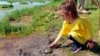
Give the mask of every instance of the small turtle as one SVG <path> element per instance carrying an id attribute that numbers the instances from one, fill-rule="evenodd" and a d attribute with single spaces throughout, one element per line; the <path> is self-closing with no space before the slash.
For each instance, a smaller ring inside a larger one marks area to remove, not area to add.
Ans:
<path id="1" fill-rule="evenodd" d="M 47 54 L 51 54 L 53 51 L 49 48 L 48 48 L 44 50 L 44 53 Z"/>
<path id="2" fill-rule="evenodd" d="M 52 49 L 48 48 L 46 48 L 41 51 L 41 52 L 45 54 L 51 54 L 53 52 Z"/>

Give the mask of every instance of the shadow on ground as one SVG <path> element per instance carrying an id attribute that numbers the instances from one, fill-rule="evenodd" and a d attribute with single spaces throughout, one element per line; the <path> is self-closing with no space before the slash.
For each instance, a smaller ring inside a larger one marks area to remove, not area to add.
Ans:
<path id="1" fill-rule="evenodd" d="M 92 7 L 90 8 L 84 8 L 87 10 L 97 10 L 97 8 Z"/>

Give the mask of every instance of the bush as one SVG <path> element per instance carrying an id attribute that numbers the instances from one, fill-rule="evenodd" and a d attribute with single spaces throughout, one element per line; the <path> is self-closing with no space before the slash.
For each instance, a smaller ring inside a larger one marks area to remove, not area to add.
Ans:
<path id="1" fill-rule="evenodd" d="M 0 5 L 2 8 L 10 8 L 14 6 L 11 4 L 8 5 L 4 4 L 2 5 Z"/>
<path id="2" fill-rule="evenodd" d="M 29 3 L 25 1 L 21 1 L 20 4 L 27 4 Z"/>

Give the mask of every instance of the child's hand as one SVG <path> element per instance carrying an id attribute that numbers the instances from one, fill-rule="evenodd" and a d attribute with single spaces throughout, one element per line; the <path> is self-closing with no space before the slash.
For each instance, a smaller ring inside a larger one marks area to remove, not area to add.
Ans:
<path id="1" fill-rule="evenodd" d="M 61 35 L 58 35 L 57 37 L 50 45 L 51 48 L 55 46 L 60 39 L 61 37 Z"/>
<path id="2" fill-rule="evenodd" d="M 60 48 L 61 46 L 61 44 L 53 44 L 55 45 L 51 45 L 50 48 Z"/>
<path id="3" fill-rule="evenodd" d="M 57 44 L 53 42 L 53 43 L 50 44 L 49 47 L 52 48 Z"/>
<path id="4" fill-rule="evenodd" d="M 94 41 L 90 40 L 92 41 L 88 41 L 87 46 L 88 48 L 92 49 L 94 46 Z"/>

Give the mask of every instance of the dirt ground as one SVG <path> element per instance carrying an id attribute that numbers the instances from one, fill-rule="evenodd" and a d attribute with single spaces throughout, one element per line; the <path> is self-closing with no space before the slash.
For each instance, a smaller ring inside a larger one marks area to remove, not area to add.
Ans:
<path id="1" fill-rule="evenodd" d="M 49 36 L 40 35 L 42 34 L 39 35 L 35 34 L 35 35 L 24 37 L 26 38 L 14 39 L 11 40 L 10 38 L 9 40 L 3 39 L 0 41 L 0 43 L 5 43 L 1 45 L 0 50 L 0 56 L 66 56 L 64 51 L 65 51 L 63 48 L 53 49 L 52 52 L 53 53 L 47 54 L 43 52 L 42 51 L 46 48 L 48 48 L 50 39 L 52 37 L 56 37 L 54 35 L 50 36 L 50 34 L 47 35 Z"/>
<path id="2" fill-rule="evenodd" d="M 44 53 L 44 50 L 48 48 L 49 45 L 51 40 L 57 36 L 58 32 L 54 31 L 56 32 L 52 32 L 50 33 L 49 31 L 49 34 L 45 32 L 45 33 L 43 32 L 39 33 L 41 32 L 37 33 L 36 33 L 33 35 L 27 36 L 23 38 L 9 39 L 0 39 L 0 56 L 100 56 L 100 46 L 94 46 L 97 48 L 94 48 L 91 52 L 90 50 L 86 50 L 80 51 L 80 52 L 75 54 L 71 54 L 70 49 L 69 51 L 67 47 L 67 49 L 65 48 L 58 48 L 52 49 L 52 52 L 48 54 Z"/>

